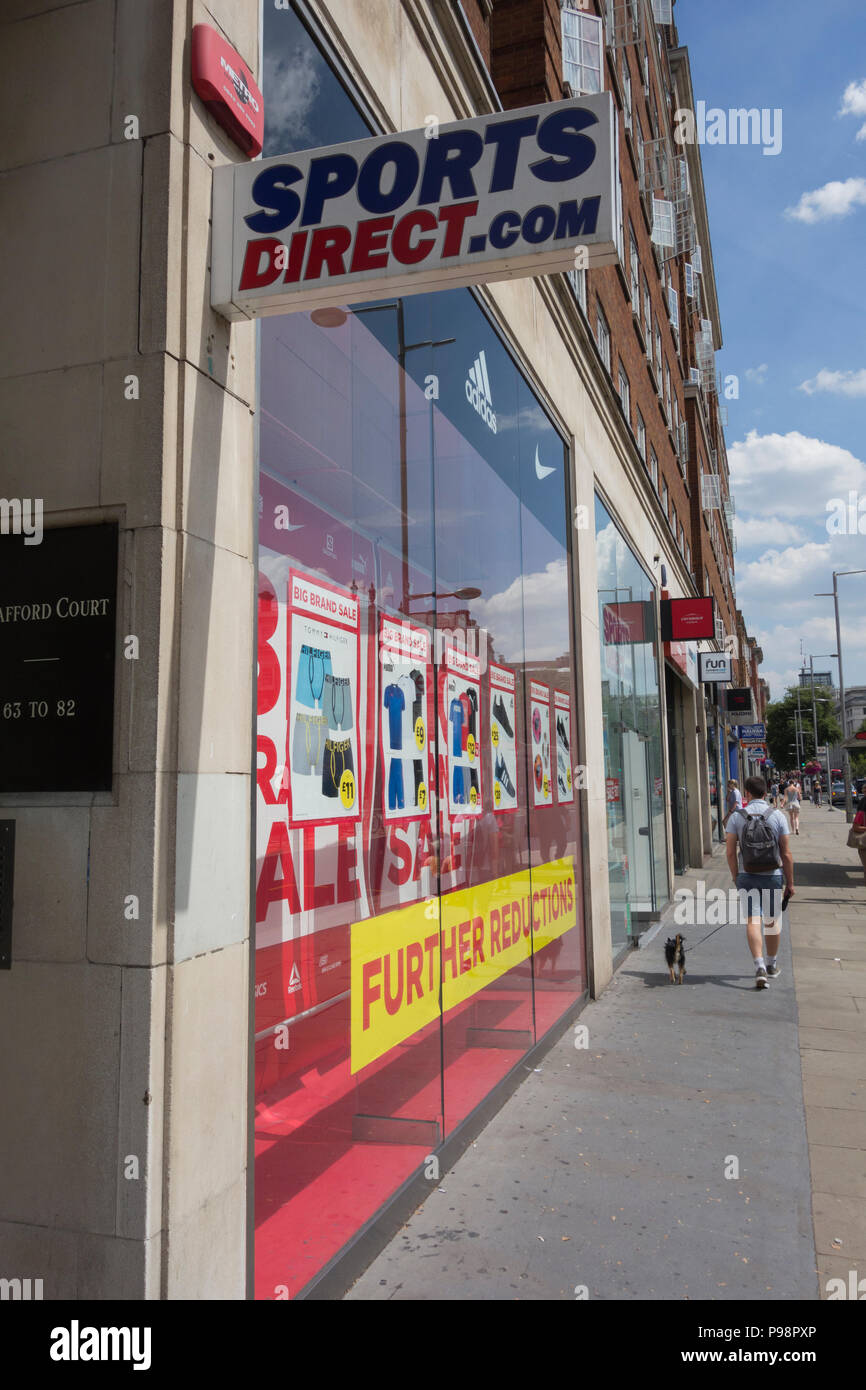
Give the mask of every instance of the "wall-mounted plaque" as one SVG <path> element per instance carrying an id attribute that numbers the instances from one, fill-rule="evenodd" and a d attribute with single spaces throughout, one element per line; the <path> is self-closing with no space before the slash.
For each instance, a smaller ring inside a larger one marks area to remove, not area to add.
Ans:
<path id="1" fill-rule="evenodd" d="M 114 710 L 118 532 L 116 524 L 100 524 L 45 530 L 40 544 L 25 544 L 24 536 L 0 535 L 0 792 L 111 790 Z"/>

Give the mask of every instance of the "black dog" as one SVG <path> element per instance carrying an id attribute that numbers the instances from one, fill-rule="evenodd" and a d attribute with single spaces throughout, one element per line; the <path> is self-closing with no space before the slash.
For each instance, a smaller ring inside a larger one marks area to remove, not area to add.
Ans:
<path id="1" fill-rule="evenodd" d="M 685 937 L 678 933 L 675 938 L 668 938 L 665 944 L 665 957 L 670 973 L 671 982 L 681 984 L 685 973 Z M 678 977 L 675 982 L 674 974 L 676 968 Z"/>

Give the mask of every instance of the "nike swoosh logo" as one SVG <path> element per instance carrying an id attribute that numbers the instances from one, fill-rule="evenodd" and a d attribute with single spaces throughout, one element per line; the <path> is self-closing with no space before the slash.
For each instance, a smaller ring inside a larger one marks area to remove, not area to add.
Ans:
<path id="1" fill-rule="evenodd" d="M 536 475 L 539 480 L 543 480 L 548 476 L 555 471 L 554 467 L 550 467 L 542 465 L 539 458 L 539 453 L 538 446 L 536 446 L 535 457 L 535 467 Z"/>

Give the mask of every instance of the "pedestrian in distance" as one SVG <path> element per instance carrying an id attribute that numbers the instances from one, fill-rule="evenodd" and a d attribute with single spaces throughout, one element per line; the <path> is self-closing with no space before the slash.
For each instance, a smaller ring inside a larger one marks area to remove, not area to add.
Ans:
<path id="1" fill-rule="evenodd" d="M 754 962 L 756 989 L 766 989 L 770 978 L 776 978 L 780 972 L 778 959 L 783 905 L 794 893 L 793 858 L 789 843 L 789 827 L 784 815 L 767 801 L 767 787 L 763 778 L 755 776 L 746 780 L 745 789 L 750 798 L 747 808 L 734 811 L 727 828 L 726 843 L 727 862 L 735 883 L 740 892 L 741 907 L 747 918 L 747 938 Z"/>
<path id="2" fill-rule="evenodd" d="M 792 780 L 787 783 L 785 794 L 785 806 L 790 820 L 791 828 L 796 835 L 800 834 L 799 823 L 802 794 L 801 787 L 797 781 Z"/>
<path id="3" fill-rule="evenodd" d="M 813 804 L 817 807 L 820 807 L 821 803 L 822 784 L 820 777 L 813 778 L 812 793 Z"/>
<path id="4" fill-rule="evenodd" d="M 863 795 L 857 805 L 857 811 L 851 829 L 849 840 L 849 845 L 852 839 L 862 841 L 857 847 L 864 875 L 864 883 L 866 883 L 866 795 Z"/>
<path id="5" fill-rule="evenodd" d="M 726 802 L 726 814 L 723 820 L 723 827 L 726 828 L 729 820 L 735 811 L 742 808 L 742 797 L 737 779 L 730 779 L 728 783 L 728 788 Z"/>

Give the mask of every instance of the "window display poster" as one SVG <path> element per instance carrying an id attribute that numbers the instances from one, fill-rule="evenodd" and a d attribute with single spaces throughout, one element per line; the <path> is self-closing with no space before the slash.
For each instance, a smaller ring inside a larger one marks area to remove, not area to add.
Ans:
<path id="1" fill-rule="evenodd" d="M 381 621 L 379 659 L 380 673 L 379 724 L 381 758 L 383 773 L 383 806 L 385 821 L 405 823 L 430 818 L 430 791 L 432 784 L 432 764 L 429 742 L 432 683 L 431 640 L 428 630 L 384 617 Z"/>
<path id="2" fill-rule="evenodd" d="M 481 730 L 480 725 L 480 662 L 477 658 L 451 646 L 445 649 L 445 714 L 447 722 L 448 757 L 447 762 L 448 788 L 448 806 L 452 816 L 480 816 L 482 809 L 482 795 L 480 757 Z"/>
<path id="3" fill-rule="evenodd" d="M 571 741 L 570 698 L 566 692 L 554 690 L 554 715 L 555 731 L 557 799 L 560 804 L 571 804 L 574 800 L 574 792 L 571 765 Z"/>
<path id="4" fill-rule="evenodd" d="M 518 782 L 517 775 L 515 699 L 516 677 L 512 670 L 490 663 L 489 667 L 490 697 L 490 735 L 493 776 L 492 796 L 494 813 L 512 812 L 518 809 Z"/>
<path id="5" fill-rule="evenodd" d="M 534 806 L 539 807 L 552 805 L 551 762 L 551 727 L 550 687 L 533 680 L 530 684 L 530 729 L 529 746 L 531 763 Z"/>
<path id="6" fill-rule="evenodd" d="M 289 709 L 287 760 L 289 768 L 289 826 L 320 825 L 355 821 L 361 819 L 361 741 L 358 729 L 358 695 L 360 683 L 360 604 L 353 594 L 293 569 L 289 576 L 289 618 L 288 635 Z"/>

